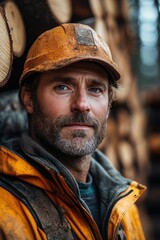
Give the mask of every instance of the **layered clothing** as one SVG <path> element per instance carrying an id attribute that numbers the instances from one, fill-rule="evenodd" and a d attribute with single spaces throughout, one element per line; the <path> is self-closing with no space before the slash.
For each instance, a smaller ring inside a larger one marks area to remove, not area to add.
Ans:
<path id="1" fill-rule="evenodd" d="M 37 240 L 58 239 L 103 240 L 125 239 L 124 236 L 121 238 L 120 228 L 125 234 L 127 240 L 145 240 L 137 208 L 135 203 L 145 190 L 144 186 L 132 180 L 123 177 L 113 166 L 104 154 L 98 150 L 93 153 L 90 165 L 89 173 L 93 179 L 99 199 L 100 218 L 101 226 L 98 227 L 93 217 L 89 208 L 81 196 L 78 184 L 76 180 L 67 168 L 58 160 L 45 150 L 31 138 L 26 134 L 20 139 L 14 139 L 5 143 L 0 149 L 0 239 L 11 240 Z"/>

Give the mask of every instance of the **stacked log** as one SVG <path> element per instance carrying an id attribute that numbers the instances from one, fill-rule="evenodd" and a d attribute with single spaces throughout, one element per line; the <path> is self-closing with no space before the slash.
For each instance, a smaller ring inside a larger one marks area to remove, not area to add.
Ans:
<path id="1" fill-rule="evenodd" d="M 150 165 L 148 147 L 147 134 L 146 130 L 148 125 L 145 109 L 143 107 L 139 90 L 138 91 L 137 80 L 133 72 L 132 66 L 133 46 L 134 40 L 130 26 L 128 4 L 126 0 L 119 1 L 117 0 L 100 0 L 103 11 L 103 21 L 105 22 L 107 33 L 105 33 L 105 39 L 110 46 L 113 58 L 118 65 L 121 74 L 120 87 L 117 93 L 117 100 L 111 111 L 110 121 L 108 125 L 106 137 L 100 147 L 111 160 L 116 167 L 118 167 L 125 177 L 134 179 L 144 184 L 147 184 L 150 171 Z M 143 203 L 140 208 L 141 212 L 141 216 L 145 216 L 145 220 L 143 222 L 143 227 L 150 240 L 151 234 L 151 229 L 152 229 L 150 220 L 143 205 L 146 198 L 147 198 L 147 193 L 139 204 Z M 114 130 L 112 129 L 114 124 Z M 93 0 L 93 2 L 97 2 Z"/>
<path id="2" fill-rule="evenodd" d="M 72 13 L 72 9 L 71 0 L 58 0 L 60 1 L 54 0 L 47 0 L 48 5 L 50 10 L 54 17 L 57 21 L 58 23 L 62 23 L 69 22 L 71 18 Z"/>
<path id="3" fill-rule="evenodd" d="M 0 8 L 0 86 L 1 86 L 5 85 L 8 80 L 10 76 L 12 64 L 13 56 L 12 42 L 10 33 L 9 28 L 5 14 L 4 10 L 1 6 Z"/>
<path id="4" fill-rule="evenodd" d="M 0 74 L 0 85 L 1 87 L 5 85 L 11 76 L 12 72 L 12 67 L 14 58 L 22 56 L 25 50 L 26 42 L 25 26 L 19 9 L 13 0 L 6 0 L 1 4 L 0 8 L 1 20 L 0 27 L 1 35 L 0 33 L 1 38 L 0 45 L 1 50 L 0 61 L 0 69 L 1 67 Z M 18 71 L 18 69 L 15 70 Z"/>
<path id="5" fill-rule="evenodd" d="M 15 2 L 19 8 L 22 15 L 26 27 L 27 39 L 27 50 L 33 42 L 41 33 L 58 25 L 65 22 L 69 22 L 71 18 L 72 14 L 72 8 L 71 1 L 49 0 L 43 1 L 45 0 L 16 0 Z"/>
<path id="6" fill-rule="evenodd" d="M 142 92 L 142 100 L 147 111 L 147 117 L 148 121 L 147 134 L 148 145 L 150 161 L 152 172 L 151 170 L 148 179 L 148 191 L 149 195 L 147 199 L 146 204 L 148 211 L 149 215 L 151 216 L 153 227 L 153 239 L 157 239 L 159 235 L 160 229 L 159 230 L 160 216 L 160 208 L 159 204 L 160 200 L 159 190 L 160 172 L 160 118 L 160 87 L 154 87 L 156 88 L 151 88 Z"/>
<path id="7" fill-rule="evenodd" d="M 26 36 L 24 23 L 20 12 L 17 6 L 12 0 L 7 0 L 4 5 L 4 9 L 7 20 L 9 26 L 10 32 L 12 38 L 13 46 L 13 52 L 16 57 L 21 57 L 24 52 L 26 44 Z"/>
<path id="8" fill-rule="evenodd" d="M 100 147 L 104 150 L 106 154 L 110 153 L 113 155 L 113 145 L 115 148 L 116 155 L 110 157 L 116 165 L 118 165 L 125 176 L 138 180 L 145 184 L 149 167 L 149 162 L 147 152 L 147 146 L 145 132 L 147 122 L 144 110 L 141 102 L 137 85 L 137 80 L 133 73 L 132 66 L 131 67 L 133 44 L 133 37 L 131 33 L 132 32 L 130 26 L 128 5 L 126 0 L 121 1 L 115 0 L 89 0 L 90 6 L 95 19 L 94 28 L 109 45 L 114 59 L 118 65 L 121 74 L 120 87 L 117 93 L 116 110 L 116 117 L 113 117 L 111 112 L 111 122 L 115 122 L 116 136 L 112 133 L 112 136 L 117 137 L 117 146 L 115 146 L 115 142 L 113 138 L 109 136 L 109 142 L 106 138 Z M 109 148 L 109 145 L 112 149 L 112 152 Z M 108 126 L 108 132 L 110 127 Z M 111 144 L 112 140 L 114 144 Z"/>
<path id="9" fill-rule="evenodd" d="M 107 32 L 106 25 L 103 19 L 104 17 L 104 9 L 101 1 L 97 0 L 89 0 L 90 6 L 91 9 L 95 19 L 94 28 L 97 33 L 107 42 L 108 41 L 107 36 Z"/>
<path id="10" fill-rule="evenodd" d="M 81 1 L 79 9 L 87 8 L 86 13 L 94 17 L 94 28 L 110 46 L 114 59 L 118 64 L 121 75 L 120 83 L 121 87 L 117 94 L 118 97 L 117 102 L 117 110 L 119 104 L 124 106 L 126 102 L 131 113 L 131 117 L 130 132 L 127 137 L 130 141 L 126 144 L 123 140 L 124 144 L 120 144 L 119 154 L 122 156 L 116 158 L 121 160 L 121 164 L 127 177 L 129 177 L 129 169 L 133 165 L 135 170 L 132 172 L 135 172 L 134 177 L 138 180 L 145 172 L 147 175 L 147 169 L 148 163 L 146 146 L 145 141 L 145 116 L 140 101 L 136 79 L 133 73 L 131 65 L 131 59 L 132 45 L 129 43 L 133 42 L 131 37 L 129 23 L 129 17 L 127 1 L 125 0 L 121 1 L 115 0 L 90 0 L 86 1 Z M 44 31 L 58 25 L 60 23 L 66 22 L 70 21 L 77 10 L 75 0 L 70 1 L 50 0 L 45 1 L 41 0 L 37 0 L 33 1 L 29 0 L 5 0 L 3 6 L 9 27 L 10 31 L 7 36 L 11 35 L 13 46 L 13 55 L 20 59 L 22 66 L 16 67 L 15 71 L 19 70 L 19 76 L 21 73 L 23 64 L 28 49 L 36 38 Z M 127 153 L 132 150 L 136 153 L 136 157 L 132 157 L 128 160 L 123 160 L 124 150 L 125 148 Z M 119 135 L 119 139 L 123 139 L 121 132 L 118 128 Z M 11 72 L 11 59 L 10 61 L 8 72 Z M 129 166 L 127 161 L 135 162 Z M 120 117 L 119 117 L 114 121 L 119 121 Z M 144 179 L 140 179 L 145 183 L 145 176 Z M 9 37 L 8 38 L 8 45 L 11 46 L 9 42 Z M 120 110 L 118 114 L 122 114 Z M 122 124 L 122 122 L 117 124 Z"/>
<path id="11" fill-rule="evenodd" d="M 21 74 L 26 55 L 30 47 L 36 38 L 43 32 L 58 25 L 58 24 L 70 21 L 72 14 L 72 5 L 71 0 L 62 1 L 58 0 L 33 0 L 35 1 L 29 0 L 6 0 L 1 3 L 1 8 L 5 13 L 6 23 L 9 28 L 9 36 L 11 36 L 12 41 L 13 51 L 12 56 L 13 62 L 10 61 L 10 71 L 10 77 L 11 81 L 8 82 L 3 91 L 10 89 L 11 84 L 11 89 L 18 86 L 18 80 Z M 6 44 L 2 41 L 1 43 L 2 48 L 7 48 Z M 0 82 L 4 83 L 0 85 L 4 86 L 7 80 L 6 79 Z M 9 74 L 6 74 L 9 79 Z M 9 48 L 7 50 L 9 53 Z M 12 72 L 11 70 L 12 66 Z"/>

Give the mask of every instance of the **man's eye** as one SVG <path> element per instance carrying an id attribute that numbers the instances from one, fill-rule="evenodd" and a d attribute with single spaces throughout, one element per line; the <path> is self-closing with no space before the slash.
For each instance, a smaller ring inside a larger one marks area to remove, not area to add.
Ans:
<path id="1" fill-rule="evenodd" d="M 59 85 L 54 88 L 58 91 L 65 91 L 69 90 L 69 87 L 65 85 Z"/>
<path id="2" fill-rule="evenodd" d="M 98 87 L 91 87 L 90 89 L 89 87 L 89 92 L 91 92 L 97 94 L 102 93 L 103 92 L 102 88 Z"/>

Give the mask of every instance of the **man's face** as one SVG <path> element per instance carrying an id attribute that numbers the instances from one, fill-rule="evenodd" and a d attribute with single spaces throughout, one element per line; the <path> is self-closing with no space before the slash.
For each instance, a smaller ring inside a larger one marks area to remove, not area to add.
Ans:
<path id="1" fill-rule="evenodd" d="M 31 121 L 31 135 L 37 142 L 53 154 L 72 156 L 81 156 L 90 154 L 95 150 L 102 140 L 106 131 L 106 122 L 108 115 L 108 77 L 106 72 L 102 67 L 95 63 L 80 62 L 64 68 L 60 70 L 43 73 L 40 77 L 37 90 L 37 99 L 36 103 L 33 103 L 33 107 Z"/>

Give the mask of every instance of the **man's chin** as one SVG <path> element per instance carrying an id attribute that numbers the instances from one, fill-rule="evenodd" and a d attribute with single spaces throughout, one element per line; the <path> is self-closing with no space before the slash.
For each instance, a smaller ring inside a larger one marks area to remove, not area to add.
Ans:
<path id="1" fill-rule="evenodd" d="M 91 154 L 97 147 L 97 145 L 93 139 L 88 139 L 80 137 L 75 137 L 71 140 L 68 139 L 64 140 L 64 139 L 60 141 L 55 143 L 55 146 L 57 150 L 66 155 L 75 156 L 82 156 Z"/>
<path id="2" fill-rule="evenodd" d="M 82 139 L 87 141 L 87 139 L 92 138 L 93 138 L 93 129 L 92 132 L 90 128 L 89 130 L 83 129 L 77 129 L 75 130 L 71 129 L 67 130 L 69 129 L 66 130 L 61 132 L 62 139 L 63 138 L 65 138 L 69 140 L 75 139 L 80 140 Z"/>

